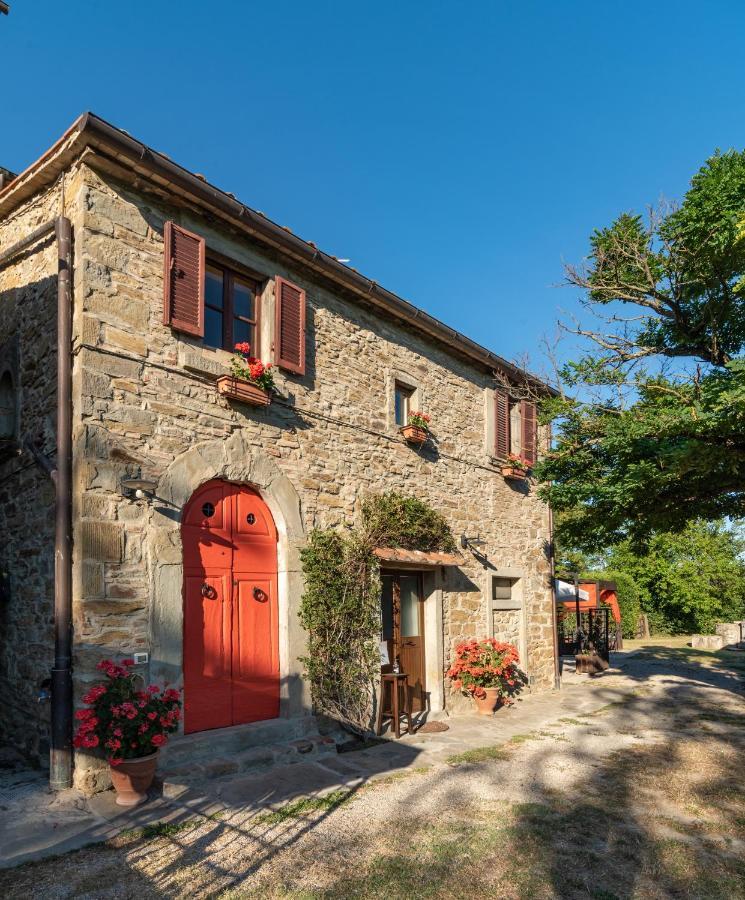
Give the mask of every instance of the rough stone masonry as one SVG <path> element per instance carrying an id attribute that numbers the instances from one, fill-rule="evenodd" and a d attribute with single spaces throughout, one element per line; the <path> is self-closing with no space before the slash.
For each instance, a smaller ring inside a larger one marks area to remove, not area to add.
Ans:
<path id="1" fill-rule="evenodd" d="M 531 486 L 502 478 L 488 439 L 494 387 L 494 374 L 461 354 L 357 301 L 282 253 L 248 237 L 160 185 L 93 155 L 70 166 L 64 176 L 65 214 L 72 220 L 74 239 L 74 673 L 77 698 L 97 676 L 95 665 L 103 657 L 150 652 L 149 678 L 180 679 L 181 552 L 177 508 L 201 482 L 217 477 L 257 484 L 276 516 L 280 537 L 280 573 L 286 596 L 282 657 L 283 717 L 308 713 L 308 700 L 298 659 L 304 645 L 296 614 L 303 586 L 297 554 L 310 528 L 343 528 L 356 520 L 363 495 L 392 489 L 417 496 L 445 515 L 455 535 L 480 535 L 480 558 L 468 551 L 463 566 L 438 570 L 426 576 L 434 610 L 426 632 L 427 677 L 439 685 L 442 707 L 453 710 L 460 702 L 443 677 L 455 642 L 489 634 L 517 638 L 533 689 L 552 688 L 554 675 L 548 511 Z M 302 377 L 276 370 L 277 397 L 267 409 L 248 408 L 217 395 L 214 379 L 227 371 L 230 354 L 178 333 L 163 323 L 163 228 L 170 219 L 206 238 L 208 250 L 264 276 L 257 356 L 272 358 L 275 276 L 284 276 L 307 291 L 307 369 Z M 53 491 L 46 475 L 16 458 L 0 462 L 0 564 L 10 575 L 10 591 L 1 608 L 0 688 L 8 702 L 0 709 L 3 734 L 30 753 L 43 753 L 44 713 L 35 696 L 51 662 Z M 18 342 L 22 431 L 53 447 L 55 258 L 42 246 L 0 273 L 0 344 Z M 397 379 L 414 388 L 416 406 L 432 416 L 433 443 L 417 452 L 401 439 L 394 419 L 393 391 Z M 8 246 L 60 205 L 60 184 L 40 192 L 0 223 L 0 247 Z M 513 578 L 520 609 L 495 615 L 490 605 L 491 576 Z M 123 497 L 121 481 L 140 472 L 158 483 L 158 502 Z M 98 760 L 76 754 L 76 784 L 90 791 L 106 783 Z"/>

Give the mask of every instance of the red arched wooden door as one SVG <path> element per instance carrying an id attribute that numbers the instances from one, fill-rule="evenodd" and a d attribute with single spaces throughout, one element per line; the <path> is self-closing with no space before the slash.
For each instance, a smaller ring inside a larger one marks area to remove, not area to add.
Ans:
<path id="1" fill-rule="evenodd" d="M 271 513 L 259 494 L 250 487 L 214 480 L 198 488 L 186 506 L 182 521 L 184 572 L 184 728 L 187 733 L 274 718 L 279 715 L 279 677 L 277 575 L 277 533 Z"/>

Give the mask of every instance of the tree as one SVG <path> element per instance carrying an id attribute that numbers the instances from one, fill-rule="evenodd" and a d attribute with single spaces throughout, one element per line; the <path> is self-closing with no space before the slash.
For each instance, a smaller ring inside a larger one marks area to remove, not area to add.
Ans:
<path id="1" fill-rule="evenodd" d="M 745 614 L 745 563 L 742 556 L 745 543 L 740 533 L 719 523 L 692 522 L 680 532 L 655 535 L 644 552 L 639 552 L 628 541 L 617 546 L 609 553 L 609 566 L 631 576 L 639 589 L 641 608 L 648 614 L 652 628 L 657 632 L 670 633 L 713 632 L 716 622 L 742 619 Z"/>
<path id="2" fill-rule="evenodd" d="M 585 267 L 567 266 L 567 282 L 585 291 L 584 306 L 604 324 L 598 330 L 578 326 L 570 330 L 591 344 L 592 350 L 562 369 L 562 392 L 542 403 L 542 419 L 557 421 L 555 448 L 537 468 L 543 495 L 557 511 L 559 539 L 575 549 L 597 550 L 630 538 L 642 543 L 654 533 L 680 529 L 692 520 L 745 516 L 745 290 L 742 283 L 745 272 L 745 153 L 731 151 L 711 157 L 695 176 L 681 206 L 659 205 L 646 219 L 628 212 L 591 236 L 591 253 Z"/>

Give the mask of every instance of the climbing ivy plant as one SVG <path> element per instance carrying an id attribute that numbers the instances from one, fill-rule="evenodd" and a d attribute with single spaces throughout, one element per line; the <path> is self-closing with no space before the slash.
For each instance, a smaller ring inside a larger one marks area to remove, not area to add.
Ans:
<path id="1" fill-rule="evenodd" d="M 361 524 L 344 534 L 337 531 L 316 529 L 311 532 L 307 546 L 301 552 L 305 588 L 300 607 L 300 620 L 308 634 L 308 654 L 301 658 L 311 689 L 314 708 L 354 733 L 363 734 L 369 730 L 376 684 L 380 669 L 379 641 L 380 629 L 380 582 L 379 565 L 373 549 L 383 547 L 451 552 L 456 549 L 453 536 L 443 516 L 418 499 L 391 492 L 366 498 L 361 504 Z"/>

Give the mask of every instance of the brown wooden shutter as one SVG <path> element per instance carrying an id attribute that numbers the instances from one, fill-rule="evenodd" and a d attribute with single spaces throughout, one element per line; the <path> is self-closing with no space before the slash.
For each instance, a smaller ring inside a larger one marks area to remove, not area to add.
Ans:
<path id="1" fill-rule="evenodd" d="M 279 367 L 301 375 L 305 374 L 305 337 L 306 315 L 306 295 L 304 290 L 277 275 L 275 280 L 276 302 L 275 337 L 275 362 Z"/>
<path id="2" fill-rule="evenodd" d="M 506 392 L 500 389 L 495 389 L 495 441 L 494 452 L 496 457 L 503 458 L 507 457 L 510 447 L 510 429 L 509 398 Z"/>
<path id="3" fill-rule="evenodd" d="M 524 459 L 531 465 L 535 464 L 537 460 L 536 443 L 536 406 L 534 402 L 523 400 L 521 404 L 522 440 L 522 454 Z"/>
<path id="4" fill-rule="evenodd" d="M 170 325 L 173 329 L 199 337 L 204 337 L 205 239 L 168 220 L 164 229 L 164 323 Z"/>

